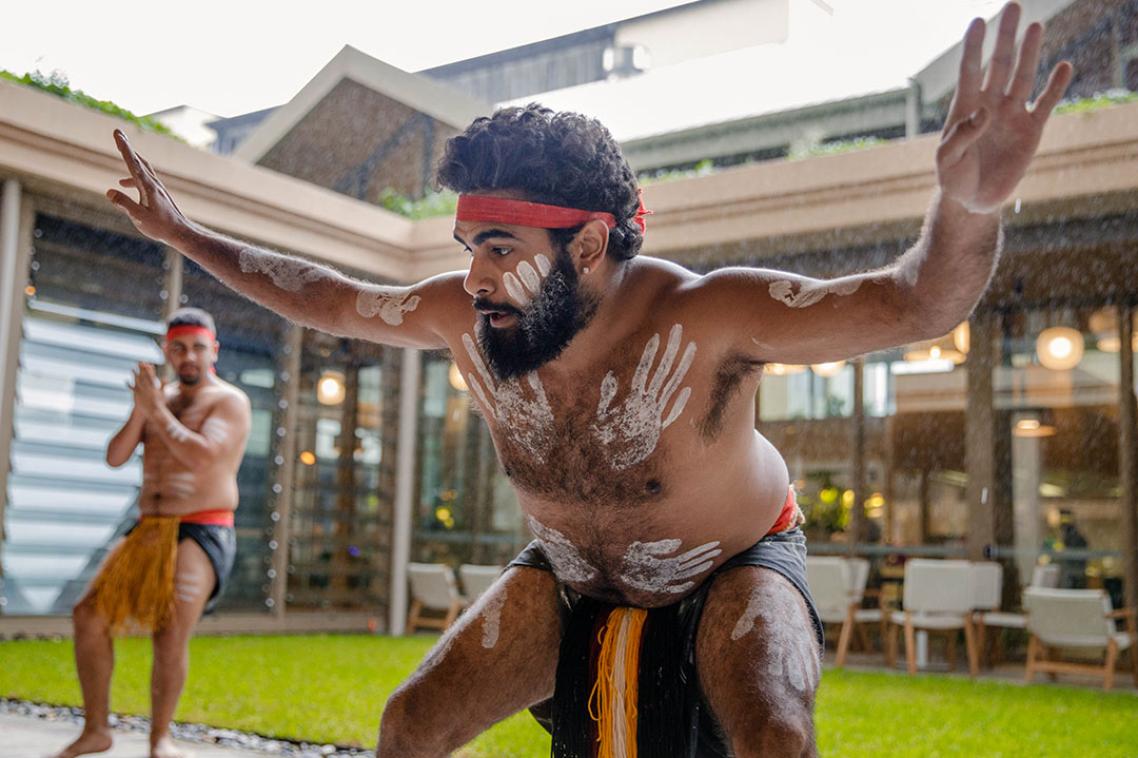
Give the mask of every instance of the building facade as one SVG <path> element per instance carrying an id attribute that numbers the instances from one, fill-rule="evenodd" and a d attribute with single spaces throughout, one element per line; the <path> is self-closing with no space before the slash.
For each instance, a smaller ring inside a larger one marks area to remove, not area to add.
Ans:
<path id="1" fill-rule="evenodd" d="M 503 564 L 530 539 L 490 441 L 447 354 L 395 349 L 319 334 L 297 327 L 233 294 L 177 254 L 139 237 L 101 197 L 120 175 L 110 134 L 119 122 L 13 85 L 0 84 L 0 524 L 0 634 L 68 632 L 67 609 L 113 539 L 131 522 L 139 481 L 138 462 L 112 471 L 101 462 L 106 439 L 130 409 L 123 381 L 134 361 L 160 359 L 156 342 L 164 315 L 181 303 L 205 307 L 217 317 L 222 347 L 219 373 L 248 392 L 254 407 L 253 433 L 240 475 L 239 563 L 221 613 L 204 624 L 206 631 L 401 628 L 406 602 L 406 560 Z M 756 400 L 757 427 L 783 452 L 805 508 L 813 552 L 857 552 L 873 556 L 880 577 L 911 554 L 994 556 L 1008 565 L 1008 602 L 1037 561 L 1060 561 L 1071 584 L 1101 585 L 1133 602 L 1137 575 L 1134 307 L 1138 300 L 1138 104 L 1055 117 L 1033 166 L 1006 212 L 1007 249 L 991 288 L 969 321 L 942 339 L 830 365 L 768 367 Z M 647 187 L 651 224 L 645 251 L 702 271 L 740 263 L 827 277 L 888 264 L 915 239 L 933 189 L 934 134 L 851 153 L 798 161 L 769 161 Z M 409 221 L 341 190 L 150 135 L 132 134 L 190 216 L 207 226 L 381 282 L 409 282 L 467 265 L 446 217 Z M 304 133 L 303 116 L 275 125 L 281 136 Z M 316 104 L 338 97 L 337 79 L 318 88 Z"/>

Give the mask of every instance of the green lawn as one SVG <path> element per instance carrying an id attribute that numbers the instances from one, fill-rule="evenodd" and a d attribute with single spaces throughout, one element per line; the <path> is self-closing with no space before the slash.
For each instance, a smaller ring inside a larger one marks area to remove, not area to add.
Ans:
<path id="1" fill-rule="evenodd" d="M 1138 756 L 1138 697 L 1129 693 L 1104 693 L 1090 689 L 972 681 L 935 674 L 912 679 L 897 674 L 826 671 L 816 713 L 821 753 L 830 756 L 888 755 L 893 756 Z M 280 637 L 202 637 L 192 641 L 192 672 L 176 718 L 289 738 L 372 746 L 383 701 L 429 649 L 433 637 L 392 638 L 361 636 L 288 636 Z M 80 705 L 70 642 L 0 641 L 0 695 L 66 705 Z M 527 715 L 514 716 L 474 741 L 462 755 L 495 758 L 548 756 L 549 738 Z M 112 705 L 117 712 L 148 713 L 149 644 L 144 640 L 125 639 L 116 643 L 117 663 Z"/>

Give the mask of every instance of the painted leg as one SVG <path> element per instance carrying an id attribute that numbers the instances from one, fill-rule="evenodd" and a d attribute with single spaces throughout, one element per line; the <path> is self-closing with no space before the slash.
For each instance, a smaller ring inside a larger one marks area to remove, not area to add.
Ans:
<path id="1" fill-rule="evenodd" d="M 807 608 L 800 593 L 781 575 L 760 567 L 740 567 L 719 575 L 709 592 L 698 633 L 696 652 L 700 683 L 715 716 L 725 733 L 736 758 L 817 756 L 813 718 L 814 697 L 821 675 L 821 657 Z"/>
<path id="2" fill-rule="evenodd" d="M 535 568 L 513 568 L 500 577 L 442 637 L 415 672 L 398 688 L 385 705 L 380 726 L 377 758 L 436 758 L 447 756 L 495 723 L 552 695 L 561 635 L 559 597 L 553 574 Z"/>
<path id="3" fill-rule="evenodd" d="M 151 682 L 152 718 L 150 741 L 150 758 L 180 758 L 185 755 L 173 742 L 168 731 L 188 673 L 189 663 L 188 642 L 215 585 L 216 579 L 211 563 L 202 548 L 190 539 L 179 542 L 175 575 L 175 608 L 170 624 L 153 634 L 153 662 Z"/>
<path id="4" fill-rule="evenodd" d="M 113 640 L 107 624 L 95 611 L 92 598 L 86 594 L 73 609 L 74 642 L 75 660 L 83 698 L 85 720 L 83 730 L 77 739 L 54 755 L 53 758 L 73 758 L 80 755 L 102 752 L 110 749 L 113 741 L 108 721 L 109 715 L 110 687 L 114 664 Z"/>

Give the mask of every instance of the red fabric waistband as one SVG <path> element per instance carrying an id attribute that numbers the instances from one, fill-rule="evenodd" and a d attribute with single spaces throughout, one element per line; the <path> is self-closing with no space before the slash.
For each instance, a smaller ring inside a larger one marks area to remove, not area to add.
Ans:
<path id="1" fill-rule="evenodd" d="M 775 523 L 767 533 L 769 535 L 786 531 L 798 525 L 798 518 L 799 510 L 793 489 L 790 489 L 781 511 Z"/>
<path id="2" fill-rule="evenodd" d="M 205 510 L 183 515 L 179 518 L 182 523 L 205 525 L 234 526 L 234 511 L 223 509 L 214 509 L 212 510 Z"/>

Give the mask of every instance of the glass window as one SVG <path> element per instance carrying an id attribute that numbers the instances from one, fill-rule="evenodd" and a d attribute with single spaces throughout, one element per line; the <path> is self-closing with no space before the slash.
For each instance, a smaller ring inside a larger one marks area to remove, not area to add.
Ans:
<path id="1" fill-rule="evenodd" d="M 12 615 L 68 614 L 114 540 L 136 520 L 141 471 L 139 454 L 117 470 L 104 463 L 106 442 L 129 416 L 133 401 L 126 383 L 137 361 L 162 362 L 157 340 L 162 331 L 164 253 L 158 244 L 42 213 L 36 217 L 30 280 L 26 288 L 27 308 L 20 347 L 5 520 L 0 608 Z"/>

